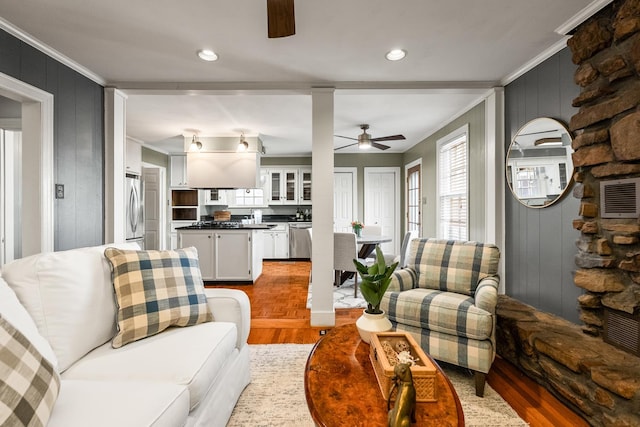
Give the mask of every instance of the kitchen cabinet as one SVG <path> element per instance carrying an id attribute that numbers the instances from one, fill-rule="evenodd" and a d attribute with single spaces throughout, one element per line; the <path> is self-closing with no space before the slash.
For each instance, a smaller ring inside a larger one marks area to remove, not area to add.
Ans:
<path id="1" fill-rule="evenodd" d="M 311 198 L 312 188 L 312 176 L 311 167 L 300 167 L 299 170 L 299 185 L 300 191 L 298 204 L 303 205 L 310 205 L 312 202 Z"/>
<path id="2" fill-rule="evenodd" d="M 127 174 L 142 175 L 142 145 L 132 140 L 126 139 L 125 158 L 125 171 Z"/>
<path id="3" fill-rule="evenodd" d="M 265 230 L 263 233 L 264 245 L 264 259 L 289 259 L 289 228 L 287 223 L 277 223 L 275 227 L 269 230 Z"/>
<path id="4" fill-rule="evenodd" d="M 299 196 L 298 173 L 298 168 L 276 169 L 270 168 L 268 169 L 269 192 L 268 204 L 271 205 L 297 205 Z"/>
<path id="5" fill-rule="evenodd" d="M 214 233 L 209 230 L 203 231 L 196 230 L 186 233 L 179 233 L 180 239 L 179 248 L 194 247 L 197 249 L 198 253 L 199 264 L 203 280 L 215 280 L 214 267 Z"/>
<path id="6" fill-rule="evenodd" d="M 206 205 L 228 205 L 228 199 L 227 195 L 230 190 L 214 189 L 207 189 L 205 190 L 200 190 L 200 196 L 201 204 Z"/>
<path id="7" fill-rule="evenodd" d="M 170 187 L 187 187 L 187 178 L 186 155 L 171 155 L 170 158 Z"/>
<path id="8" fill-rule="evenodd" d="M 215 262 L 216 280 L 251 280 L 251 258 L 252 254 L 251 247 L 251 234 L 243 230 L 234 231 L 215 232 Z"/>
<path id="9" fill-rule="evenodd" d="M 262 274 L 262 264 L 264 249 L 262 230 L 241 229 L 208 230 L 206 229 L 178 230 L 178 247 L 185 247 L 193 246 L 197 249 L 203 280 L 212 281 L 254 281 Z"/>

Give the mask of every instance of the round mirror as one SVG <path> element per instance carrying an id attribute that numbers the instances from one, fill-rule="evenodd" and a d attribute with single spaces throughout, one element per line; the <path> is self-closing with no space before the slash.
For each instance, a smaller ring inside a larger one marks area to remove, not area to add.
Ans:
<path id="1" fill-rule="evenodd" d="M 534 208 L 542 208 L 550 205 L 560 199 L 572 182 L 573 172 L 571 136 L 568 130 L 563 124 L 556 120 L 548 118 L 537 118 L 524 125 L 515 135 L 509 147 L 506 157 L 506 179 L 513 194 L 518 201 L 526 206 Z"/>

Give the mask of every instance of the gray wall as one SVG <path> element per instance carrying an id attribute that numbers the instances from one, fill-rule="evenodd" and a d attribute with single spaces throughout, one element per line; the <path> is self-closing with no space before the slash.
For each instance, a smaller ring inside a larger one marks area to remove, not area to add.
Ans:
<path id="1" fill-rule="evenodd" d="M 572 220 L 579 216 L 579 201 L 571 196 L 571 191 L 553 205 L 542 209 L 528 208 L 516 201 L 509 189 L 505 184 L 505 245 L 504 249 L 506 294 L 546 312 L 552 313 L 574 322 L 578 323 L 577 298 L 582 292 L 573 284 L 574 257 L 577 252 L 575 241 L 580 234 L 572 228 Z M 572 81 L 575 70 L 570 51 L 566 48 L 505 87 L 505 140 L 508 145 L 518 129 L 531 120 L 538 117 L 548 117 L 557 119 L 566 124 L 577 110 L 571 106 L 572 100 L 579 95 L 579 87 Z"/>
<path id="2" fill-rule="evenodd" d="M 0 72 L 22 81 L 54 95 L 54 182 L 65 185 L 65 199 L 55 200 L 54 209 L 54 250 L 61 250 L 93 245 L 103 244 L 103 232 L 103 87 L 97 84 L 0 29 Z"/>
<path id="3" fill-rule="evenodd" d="M 469 124 L 469 232 L 471 240 L 483 241 L 485 234 L 485 208 L 486 190 L 484 186 L 485 178 L 485 103 L 482 102 L 415 146 L 404 154 L 403 165 L 422 157 L 422 198 L 426 197 L 426 203 L 422 207 L 422 237 L 435 237 L 437 233 L 436 210 L 437 206 L 436 201 L 437 168 L 436 159 L 437 141 L 466 124 Z"/>

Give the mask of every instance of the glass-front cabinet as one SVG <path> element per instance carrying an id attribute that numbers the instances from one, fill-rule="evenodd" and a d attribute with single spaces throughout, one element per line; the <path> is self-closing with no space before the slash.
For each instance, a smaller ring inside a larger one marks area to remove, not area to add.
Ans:
<path id="1" fill-rule="evenodd" d="M 298 204 L 298 168 L 294 169 L 269 169 L 269 199 L 268 203 L 271 205 L 282 204 Z"/>
<path id="2" fill-rule="evenodd" d="M 207 205 L 227 205 L 227 194 L 228 190 L 218 189 L 207 189 L 205 190 L 201 190 L 202 198 L 202 204 Z"/>
<path id="3" fill-rule="evenodd" d="M 305 168 L 299 168 L 299 183 L 300 189 L 299 204 L 311 204 L 311 192 L 312 186 L 311 171 L 311 167 Z"/>

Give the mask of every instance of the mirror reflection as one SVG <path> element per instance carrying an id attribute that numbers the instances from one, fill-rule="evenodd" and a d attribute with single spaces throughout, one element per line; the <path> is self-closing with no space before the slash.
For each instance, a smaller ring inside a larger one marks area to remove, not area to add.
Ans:
<path id="1" fill-rule="evenodd" d="M 527 123 L 517 132 L 510 145 L 506 158 L 506 176 L 508 184 L 513 194 L 520 203 L 533 208 L 540 208 L 548 206 L 559 200 L 571 183 L 573 172 L 571 136 L 566 127 L 558 121 L 550 118 L 538 118 Z"/>

